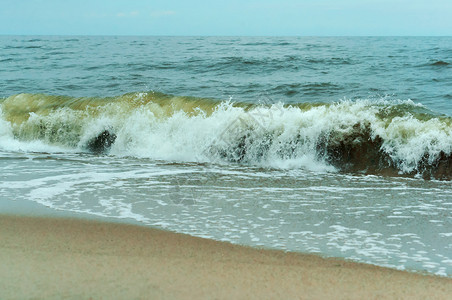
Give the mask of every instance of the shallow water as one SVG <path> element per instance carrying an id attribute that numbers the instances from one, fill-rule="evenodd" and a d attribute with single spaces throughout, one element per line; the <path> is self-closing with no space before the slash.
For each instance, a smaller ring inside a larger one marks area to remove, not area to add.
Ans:
<path id="1" fill-rule="evenodd" d="M 408 270 L 423 270 L 442 275 L 450 275 L 452 268 L 452 245 L 451 222 L 452 189 L 449 182 L 429 181 L 414 179 L 312 172 L 304 170 L 273 170 L 239 166 L 224 166 L 189 163 L 181 164 L 130 158 L 120 158 L 74 154 L 2 153 L 0 192 L 4 200 L 33 201 L 55 209 L 79 212 L 138 221 L 144 224 L 199 236 L 248 245 L 342 257 L 359 261 Z"/>

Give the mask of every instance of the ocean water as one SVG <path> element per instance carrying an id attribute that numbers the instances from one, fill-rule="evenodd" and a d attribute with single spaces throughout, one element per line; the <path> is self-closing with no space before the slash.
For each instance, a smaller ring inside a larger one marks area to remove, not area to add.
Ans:
<path id="1" fill-rule="evenodd" d="M 452 37 L 94 37 L 0 36 L 0 202 L 31 202 L 57 210 L 115 218 L 192 235 L 258 247 L 313 253 L 406 270 L 425 272 L 451 277 L 452 268 Z"/>

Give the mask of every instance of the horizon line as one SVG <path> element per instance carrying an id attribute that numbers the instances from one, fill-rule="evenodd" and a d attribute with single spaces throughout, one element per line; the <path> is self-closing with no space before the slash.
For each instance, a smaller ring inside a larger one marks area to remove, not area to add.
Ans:
<path id="1" fill-rule="evenodd" d="M 202 34 L 196 35 L 174 34 L 43 34 L 11 33 L 0 33 L 0 36 L 63 36 L 93 37 L 452 37 L 452 35 L 397 35 L 389 35 L 381 34 L 367 35 L 363 34 L 355 35 L 327 35 L 323 34 L 315 35 L 294 35 L 290 34 L 286 35 L 275 35 L 271 34 L 267 35 L 250 35 L 246 34 L 234 35 L 224 35 L 220 34 L 218 35 Z"/>

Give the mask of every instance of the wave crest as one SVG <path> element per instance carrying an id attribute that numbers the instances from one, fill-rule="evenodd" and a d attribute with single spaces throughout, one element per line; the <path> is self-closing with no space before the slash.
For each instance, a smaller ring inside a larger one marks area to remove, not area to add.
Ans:
<path id="1" fill-rule="evenodd" d="M 4 99 L 1 104 L 2 113 L 0 139 L 0 148 L 14 150 L 18 143 L 37 142 L 69 151 L 87 151 L 122 156 L 132 156 L 175 161 L 197 161 L 219 163 L 235 163 L 276 168 L 306 168 L 317 170 L 355 172 L 396 176 L 421 176 L 425 178 L 452 180 L 452 122 L 450 117 L 436 115 L 421 106 L 410 101 L 391 102 L 383 100 L 343 101 L 331 104 L 318 103 L 280 104 L 251 104 L 190 97 L 182 97 L 150 92 L 146 93 L 133 93 L 111 98 L 77 98 L 32 94 L 20 94 Z M 7 126 L 9 134 L 2 133 Z"/>

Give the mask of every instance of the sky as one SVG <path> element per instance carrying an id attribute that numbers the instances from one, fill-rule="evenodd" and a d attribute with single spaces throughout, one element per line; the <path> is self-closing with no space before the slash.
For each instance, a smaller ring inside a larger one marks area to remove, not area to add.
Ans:
<path id="1" fill-rule="evenodd" d="M 211 1 L 197 0 L 186 1 L 180 0 L 0 0 L 0 34 L 17 35 L 161 35 L 268 36 L 319 36 L 404 35 L 425 36 L 452 35 L 452 0 L 265 0 L 257 1 L 237 0 Z"/>

